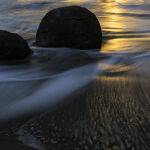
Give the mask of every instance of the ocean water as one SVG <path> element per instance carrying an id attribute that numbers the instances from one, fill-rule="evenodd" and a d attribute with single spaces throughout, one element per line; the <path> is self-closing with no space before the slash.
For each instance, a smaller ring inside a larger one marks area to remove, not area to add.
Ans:
<path id="1" fill-rule="evenodd" d="M 147 85 L 149 80 L 150 48 L 150 1 L 146 0 L 0 0 L 0 30 L 6 30 L 17 33 L 24 37 L 28 42 L 33 52 L 33 54 L 28 63 L 11 65 L 0 65 L 0 122 L 3 123 L 26 115 L 30 115 L 36 113 L 43 112 L 48 109 L 52 109 L 56 105 L 60 103 L 69 96 L 82 88 L 87 87 L 89 83 L 102 77 L 107 74 L 117 78 L 120 74 L 122 75 L 133 70 L 134 74 L 140 75 L 133 80 L 147 79 Z M 87 8 L 96 14 L 102 27 L 103 35 L 103 43 L 102 47 L 99 51 L 95 50 L 88 50 L 84 51 L 66 48 L 41 48 L 34 46 L 36 32 L 39 24 L 42 18 L 48 11 L 61 6 L 69 6 L 72 5 L 79 5 Z M 25 142 L 29 134 L 28 134 L 20 138 L 24 144 L 41 149 L 42 146 L 38 146 L 37 141 L 30 137 L 28 142 Z M 19 129 L 18 133 L 23 130 Z"/>
<path id="2" fill-rule="evenodd" d="M 1 0 L 0 4 L 0 9 L 1 13 L 0 18 L 0 28 L 3 29 L 18 33 L 28 40 L 30 41 L 34 41 L 37 28 L 43 16 L 50 10 L 61 6 L 76 5 L 80 5 L 88 8 L 96 14 L 100 21 L 103 29 L 104 35 L 107 39 L 107 43 L 103 46 L 102 50 L 106 52 L 115 51 L 139 51 L 142 46 L 142 51 L 145 50 L 147 51 L 149 47 L 149 37 L 150 33 L 149 24 L 149 15 L 150 11 L 149 8 L 150 2 L 145 0 L 136 0 L 138 1 L 130 0 L 123 1 L 121 0 L 92 0 L 94 1 L 86 0 L 81 1 L 79 0 L 22 0 Z"/>

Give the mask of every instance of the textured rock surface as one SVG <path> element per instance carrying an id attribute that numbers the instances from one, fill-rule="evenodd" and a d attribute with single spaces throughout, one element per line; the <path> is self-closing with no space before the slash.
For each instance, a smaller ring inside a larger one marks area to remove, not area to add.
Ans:
<path id="1" fill-rule="evenodd" d="M 17 34 L 8 32 L 6 31 L 0 30 L 0 61 L 7 60 L 14 60 L 23 59 L 30 55 L 31 51 L 26 41 L 21 37 Z"/>
<path id="2" fill-rule="evenodd" d="M 38 46 L 45 47 L 66 47 L 82 49 L 94 49 L 92 48 L 99 49 L 101 46 L 102 37 L 101 28 L 99 22 L 95 15 L 91 12 L 88 9 L 77 6 L 71 6 L 67 7 L 64 7 L 55 9 L 47 13 L 46 15 L 42 20 L 39 26 L 36 37 L 36 43 Z"/>

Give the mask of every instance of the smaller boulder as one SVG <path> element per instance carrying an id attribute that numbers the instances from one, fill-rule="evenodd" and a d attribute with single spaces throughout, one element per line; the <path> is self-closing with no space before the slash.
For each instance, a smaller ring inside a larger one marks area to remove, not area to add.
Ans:
<path id="1" fill-rule="evenodd" d="M 13 33 L 11 33 L 7 31 L 0 30 L 0 61 L 8 61 L 24 59 L 30 55 L 31 53 L 31 49 L 29 47 L 27 42 L 22 37 L 17 34 Z"/>
<path id="2" fill-rule="evenodd" d="M 70 7 L 65 7 L 59 8 L 52 10 L 46 14 L 46 15 L 42 20 L 39 26 L 36 36 L 36 45 L 42 47 L 65 47 L 81 49 L 98 49 L 101 47 L 102 39 L 102 35 L 100 23 L 95 15 L 87 9 L 79 6 L 68 6 Z"/>

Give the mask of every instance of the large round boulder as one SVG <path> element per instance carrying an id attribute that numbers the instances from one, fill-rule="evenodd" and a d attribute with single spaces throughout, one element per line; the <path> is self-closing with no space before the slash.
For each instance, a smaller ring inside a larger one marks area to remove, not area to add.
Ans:
<path id="1" fill-rule="evenodd" d="M 87 9 L 79 6 L 70 6 L 68 7 L 63 7 L 55 9 L 47 13 L 45 17 L 42 20 L 39 26 L 36 36 L 36 45 L 42 47 L 67 47 L 81 49 L 99 49 L 101 46 L 102 38 L 102 34 L 100 24 L 98 20 L 94 14 Z"/>
<path id="2" fill-rule="evenodd" d="M 27 40 L 25 40 L 17 34 L 13 33 L 11 33 L 7 31 L 0 30 L 0 61 L 14 60 L 23 59 L 30 55 L 31 54 L 31 50 L 28 45 L 26 41 Z"/>

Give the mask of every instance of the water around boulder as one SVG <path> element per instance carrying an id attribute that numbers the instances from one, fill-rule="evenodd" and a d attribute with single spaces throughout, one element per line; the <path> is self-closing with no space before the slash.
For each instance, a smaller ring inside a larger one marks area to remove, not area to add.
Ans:
<path id="1" fill-rule="evenodd" d="M 27 57 L 31 54 L 31 49 L 29 47 L 27 42 L 22 37 L 15 33 L 11 33 L 7 31 L 1 30 L 0 31 L 0 61 L 8 61 L 24 59 Z"/>
<path id="2" fill-rule="evenodd" d="M 101 47 L 102 39 L 102 35 L 100 23 L 95 15 L 87 9 L 79 6 L 67 6 L 69 7 L 65 7 L 57 8 L 48 12 L 42 20 L 39 26 L 36 36 L 36 45 L 42 47 L 65 47 L 81 49 L 98 49 Z"/>

